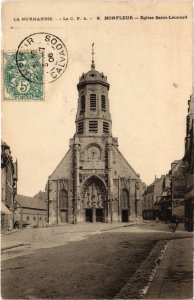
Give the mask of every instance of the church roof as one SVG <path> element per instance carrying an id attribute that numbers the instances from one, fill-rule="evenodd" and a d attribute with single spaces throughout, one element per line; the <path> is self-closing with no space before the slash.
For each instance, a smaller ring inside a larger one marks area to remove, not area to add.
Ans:
<path id="1" fill-rule="evenodd" d="M 86 80 L 97 81 L 95 80 L 100 80 L 107 83 L 107 78 L 108 77 L 104 76 L 103 72 L 101 73 L 98 71 L 94 69 L 89 70 L 87 73 L 83 73 L 81 77 L 80 78 L 79 82 L 82 82 Z"/>
<path id="2" fill-rule="evenodd" d="M 81 77 L 79 78 L 79 82 L 77 86 L 78 88 L 84 84 L 88 84 L 99 83 L 105 85 L 109 88 L 109 83 L 107 82 L 107 78 L 104 74 L 99 72 L 93 68 L 92 69 L 87 72 L 88 73 L 83 73 Z"/>
<path id="3" fill-rule="evenodd" d="M 87 84 L 100 83 L 108 87 L 109 89 L 109 85 L 107 81 L 107 76 L 104 75 L 103 72 L 101 73 L 95 69 L 94 56 L 94 48 L 93 50 L 94 42 L 92 45 L 92 58 L 91 71 L 90 69 L 87 73 L 83 73 L 81 77 L 79 78 L 79 82 L 77 86 L 78 88 L 84 84 Z"/>
<path id="4" fill-rule="evenodd" d="M 46 210 L 46 204 L 45 200 L 37 198 L 29 197 L 30 196 L 25 196 L 18 194 L 16 194 L 15 199 L 15 200 L 20 206 L 24 208 L 24 207 L 26 208 L 37 209 Z"/>
<path id="5" fill-rule="evenodd" d="M 47 200 L 48 196 L 47 198 L 47 192 L 44 192 L 40 190 L 33 198 L 39 198 L 37 199 Z"/>

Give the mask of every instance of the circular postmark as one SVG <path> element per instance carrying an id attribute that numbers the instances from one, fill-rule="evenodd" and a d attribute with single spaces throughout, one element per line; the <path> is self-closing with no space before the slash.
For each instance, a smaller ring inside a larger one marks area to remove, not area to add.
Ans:
<path id="1" fill-rule="evenodd" d="M 65 45 L 60 38 L 54 35 L 49 33 L 39 32 L 40 33 L 35 33 L 28 36 L 19 44 L 16 54 L 16 63 L 19 71 L 24 78 L 29 81 L 36 83 L 44 83 L 48 82 L 50 83 L 58 79 L 63 74 L 66 69 L 68 62 L 68 53 Z"/>

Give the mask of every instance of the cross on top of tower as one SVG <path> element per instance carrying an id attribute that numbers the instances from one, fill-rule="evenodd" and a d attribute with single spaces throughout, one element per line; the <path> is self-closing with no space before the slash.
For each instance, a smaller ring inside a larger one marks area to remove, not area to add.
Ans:
<path id="1" fill-rule="evenodd" d="M 94 53 L 95 55 L 94 48 L 94 43 L 92 43 L 92 54 L 91 52 L 92 56 L 92 61 L 91 68 L 94 69 L 95 69 L 94 58 Z"/>

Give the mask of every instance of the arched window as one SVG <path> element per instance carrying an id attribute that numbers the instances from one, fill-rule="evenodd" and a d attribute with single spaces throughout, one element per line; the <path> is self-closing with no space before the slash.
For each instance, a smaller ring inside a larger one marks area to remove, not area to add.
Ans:
<path id="1" fill-rule="evenodd" d="M 59 206 L 60 210 L 66 210 L 68 205 L 68 194 L 66 190 L 65 189 L 61 189 L 59 195 Z"/>
<path id="2" fill-rule="evenodd" d="M 121 197 L 121 208 L 125 209 L 123 208 L 128 209 L 129 207 L 129 192 L 128 190 L 124 188 L 123 190 L 122 188 Z"/>

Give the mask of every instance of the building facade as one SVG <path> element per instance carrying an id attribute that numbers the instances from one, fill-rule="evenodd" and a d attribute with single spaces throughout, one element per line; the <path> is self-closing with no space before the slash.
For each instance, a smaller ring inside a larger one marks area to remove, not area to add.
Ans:
<path id="1" fill-rule="evenodd" d="M 167 221 L 168 223 L 172 217 L 172 194 L 171 179 L 170 170 L 165 176 L 163 184 L 163 188 L 160 198 L 159 196 L 159 201 L 157 202 L 157 206 L 159 210 L 160 219 L 163 221 Z"/>
<path id="2" fill-rule="evenodd" d="M 14 227 L 20 228 L 28 226 L 31 227 L 45 227 L 47 224 L 47 210 L 46 203 L 45 199 L 40 198 L 36 196 L 35 197 L 31 197 L 18 194 L 15 196 L 16 208 L 14 212 Z"/>
<path id="3" fill-rule="evenodd" d="M 1 228 L 4 229 L 11 229 L 13 228 L 14 218 L 13 220 L 14 215 L 14 211 L 15 207 L 14 198 L 17 192 L 17 161 L 15 162 L 14 163 L 11 154 L 10 147 L 4 142 L 2 142 L 1 145 Z"/>
<path id="4" fill-rule="evenodd" d="M 160 190 L 160 195 L 158 195 L 158 199 L 155 203 L 154 205 L 159 211 L 159 218 L 163 221 L 170 221 L 172 218 L 172 216 L 176 216 L 178 220 L 183 220 L 184 218 L 184 207 L 185 185 L 185 165 L 183 161 L 184 160 L 176 160 L 171 163 L 171 168 L 168 173 L 164 176 L 161 177 L 162 178 L 163 177 L 163 182 L 158 191 L 159 192 Z"/>
<path id="5" fill-rule="evenodd" d="M 165 176 L 163 175 L 159 178 L 155 178 L 155 179 L 152 184 L 148 186 L 143 194 L 143 218 L 147 220 L 155 220 L 157 216 L 159 219 L 160 217 L 159 201 L 163 190 Z"/>
<path id="6" fill-rule="evenodd" d="M 170 176 L 171 182 L 172 202 L 172 215 L 176 215 L 179 218 L 184 218 L 184 210 L 185 190 L 185 164 L 183 160 L 175 160 L 171 165 Z"/>
<path id="7" fill-rule="evenodd" d="M 77 85 L 78 93 L 78 105 L 76 119 L 76 132 L 74 136 L 70 141 L 69 150 L 65 156 L 48 179 L 46 190 L 48 194 L 48 215 L 50 224 L 86 222 L 126 222 L 141 218 L 142 212 L 142 183 L 139 176 L 129 164 L 118 149 L 118 139 L 112 136 L 112 123 L 110 111 L 109 94 L 109 84 L 105 75 L 95 70 L 94 60 L 92 60 L 91 70 L 81 76 Z"/>
<path id="8" fill-rule="evenodd" d="M 194 209 L 194 95 L 193 93 L 188 102 L 188 113 L 186 123 L 186 129 L 185 148 L 185 152 L 184 159 L 183 159 L 185 163 L 185 226 L 187 230 L 191 231 L 193 230 L 193 226 L 194 220 L 193 221 Z"/>

